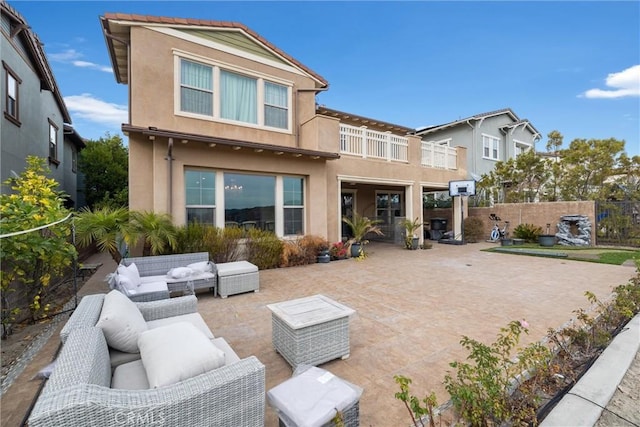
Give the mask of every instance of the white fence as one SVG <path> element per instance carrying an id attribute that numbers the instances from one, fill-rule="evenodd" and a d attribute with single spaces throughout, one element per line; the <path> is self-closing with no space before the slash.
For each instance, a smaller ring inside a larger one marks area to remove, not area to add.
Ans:
<path id="1" fill-rule="evenodd" d="M 375 158 L 390 161 L 408 162 L 408 139 L 388 132 L 381 132 L 369 130 L 365 127 L 357 127 L 340 123 L 340 153 L 359 156 L 365 158 Z"/>
<path id="2" fill-rule="evenodd" d="M 457 169 L 457 149 L 448 146 L 435 144 L 430 142 L 422 142 L 422 165 L 428 167 L 453 170 Z"/>

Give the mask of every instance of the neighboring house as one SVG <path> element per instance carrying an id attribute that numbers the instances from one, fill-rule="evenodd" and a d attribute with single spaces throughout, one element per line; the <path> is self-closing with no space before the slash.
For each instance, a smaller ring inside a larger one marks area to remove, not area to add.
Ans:
<path id="1" fill-rule="evenodd" d="M 318 106 L 314 95 L 328 88 L 327 80 L 240 23 L 120 14 L 106 14 L 101 21 L 117 82 L 129 85 L 129 122 L 121 126 L 129 141 L 129 205 L 131 209 L 171 213 L 176 225 L 195 220 L 221 227 L 229 226 L 256 227 L 273 231 L 281 237 L 315 233 L 335 242 L 346 235 L 341 218 L 354 213 L 381 219 L 388 239 L 397 239 L 393 225 L 402 217 L 422 218 L 422 192 L 447 188 L 449 180 L 466 179 L 465 150 L 451 150 L 449 162 L 429 154 L 434 147 L 411 134 L 413 129 Z"/>
<path id="2" fill-rule="evenodd" d="M 479 114 L 448 123 L 418 129 L 416 133 L 422 140 L 444 147 L 467 147 L 467 168 L 470 174 L 469 179 L 478 180 L 482 174 L 486 174 L 492 171 L 497 161 L 507 161 L 525 151 L 535 148 L 535 143 L 540 140 L 541 136 L 534 126 L 526 119 L 520 119 L 510 108 Z"/>
<path id="3" fill-rule="evenodd" d="M 0 175 L 3 193 L 11 191 L 9 186 L 3 185 L 6 180 L 22 172 L 26 164 L 25 159 L 30 155 L 46 158 L 51 171 L 51 175 L 60 185 L 60 189 L 69 195 L 68 207 L 75 206 L 77 199 L 77 153 L 86 146 L 82 139 L 71 126 L 71 118 L 60 93 L 40 41 L 21 15 L 3 0 L 0 4 L 1 12 L 1 30 L 2 36 L 0 47 L 2 67 L 0 97 L 2 101 L 3 116 L 0 134 L 1 140 L 1 166 Z"/>

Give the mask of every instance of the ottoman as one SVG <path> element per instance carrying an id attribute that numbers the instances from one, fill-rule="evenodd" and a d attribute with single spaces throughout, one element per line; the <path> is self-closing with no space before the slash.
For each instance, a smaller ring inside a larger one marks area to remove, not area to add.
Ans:
<path id="1" fill-rule="evenodd" d="M 238 261 L 236 262 L 220 263 L 216 265 L 217 271 L 218 295 L 223 298 L 232 295 L 252 291 L 259 292 L 259 275 L 257 266 L 247 261 Z"/>
<path id="2" fill-rule="evenodd" d="M 296 375 L 268 391 L 267 400 L 279 416 L 279 427 L 332 427 L 336 425 L 335 421 L 338 411 L 341 422 L 336 423 L 347 427 L 359 427 L 359 401 L 363 390 L 359 387 L 348 382 L 323 369 L 315 367 L 309 367 L 301 373 Z"/>

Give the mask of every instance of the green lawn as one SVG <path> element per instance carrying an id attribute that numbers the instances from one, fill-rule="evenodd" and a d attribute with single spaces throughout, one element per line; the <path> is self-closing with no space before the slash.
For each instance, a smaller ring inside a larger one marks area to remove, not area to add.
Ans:
<path id="1" fill-rule="evenodd" d="M 542 247 L 536 244 L 524 244 L 526 245 L 508 246 L 497 246 L 493 248 L 485 249 L 485 251 L 521 255 L 562 258 L 573 260 L 619 265 L 624 263 L 628 260 L 635 260 L 637 264 L 640 260 L 640 250 L 609 248 L 585 247 L 587 248 L 556 245 L 552 247 Z"/>

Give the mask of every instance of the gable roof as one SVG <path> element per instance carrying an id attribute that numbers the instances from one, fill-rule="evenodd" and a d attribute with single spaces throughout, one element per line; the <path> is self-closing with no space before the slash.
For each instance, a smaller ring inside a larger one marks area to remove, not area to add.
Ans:
<path id="1" fill-rule="evenodd" d="M 235 22 L 184 18 L 166 17 L 117 13 L 106 13 L 100 18 L 117 82 L 128 84 L 128 77 L 127 73 L 128 63 L 127 47 L 130 42 L 130 27 L 144 25 L 192 30 L 215 29 L 242 33 L 258 46 L 258 50 L 263 50 L 259 54 L 264 55 L 265 50 L 270 52 L 281 60 L 306 74 L 315 80 L 319 88 L 328 88 L 328 83 L 324 78 L 283 51 L 243 24 Z"/>
<path id="2" fill-rule="evenodd" d="M 51 92 L 60 110 L 65 123 L 71 123 L 71 117 L 65 104 L 48 61 L 41 42 L 38 37 L 28 24 L 24 17 L 20 14 L 4 0 L 1 0 L 0 5 L 2 14 L 7 16 L 11 22 L 12 26 L 11 34 L 7 35 L 10 40 L 19 36 L 22 40 L 32 63 L 41 82 L 41 88 Z"/>
<path id="3" fill-rule="evenodd" d="M 407 127 L 386 122 L 379 120 L 340 111 L 328 108 L 324 106 L 317 106 L 316 109 L 317 114 L 338 118 L 342 121 L 352 123 L 357 126 L 366 126 L 383 131 L 394 131 L 401 134 L 410 134 L 414 132 L 414 129 Z"/>
<path id="4" fill-rule="evenodd" d="M 502 126 L 499 128 L 505 132 L 509 129 L 522 125 L 530 131 L 534 136 L 540 138 L 540 132 L 526 119 L 521 119 L 515 114 L 511 108 L 502 109 L 486 112 L 443 124 L 423 127 L 415 130 L 416 135 L 421 136 L 433 133 L 445 129 L 468 123 L 472 121 L 480 121 L 490 117 L 493 117 L 501 115 L 508 115 L 513 121 L 513 123 Z"/>

